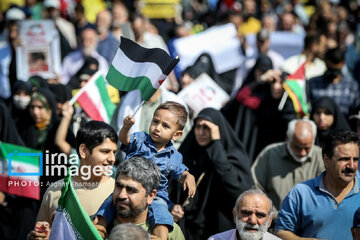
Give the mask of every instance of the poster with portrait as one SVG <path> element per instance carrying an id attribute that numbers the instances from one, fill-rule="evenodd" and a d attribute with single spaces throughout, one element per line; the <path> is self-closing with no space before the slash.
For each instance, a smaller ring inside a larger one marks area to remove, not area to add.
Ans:
<path id="1" fill-rule="evenodd" d="M 207 107 L 211 107 L 219 110 L 230 98 L 228 94 L 209 76 L 205 73 L 203 73 L 193 82 L 188 86 L 182 90 L 177 94 L 185 103 L 192 111 L 194 116 L 195 116 L 203 109 Z"/>
<path id="2" fill-rule="evenodd" d="M 21 40 L 21 45 L 16 50 L 17 78 L 20 80 L 27 81 L 32 75 L 38 75 L 46 79 L 52 78 L 60 74 L 61 66 L 60 40 L 58 31 L 56 30 L 54 22 L 51 20 L 25 20 L 19 22 L 19 33 Z"/>

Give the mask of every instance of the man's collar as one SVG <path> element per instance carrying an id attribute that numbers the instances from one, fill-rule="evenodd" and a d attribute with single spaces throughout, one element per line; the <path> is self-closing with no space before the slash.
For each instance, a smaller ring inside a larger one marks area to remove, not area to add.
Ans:
<path id="1" fill-rule="evenodd" d="M 324 181 L 323 179 L 326 173 L 326 171 L 323 171 L 320 175 L 315 178 L 315 187 L 322 191 L 323 191 L 331 195 L 326 189 L 324 185 Z M 359 185 L 358 181 L 359 181 L 357 177 L 355 175 L 354 180 L 354 184 L 351 191 L 351 192 L 347 195 L 352 194 L 350 195 L 359 193 Z"/>

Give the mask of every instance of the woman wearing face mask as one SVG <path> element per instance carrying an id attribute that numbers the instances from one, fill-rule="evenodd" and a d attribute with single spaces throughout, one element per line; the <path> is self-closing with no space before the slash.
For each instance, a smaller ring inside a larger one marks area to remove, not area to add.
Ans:
<path id="1" fill-rule="evenodd" d="M 16 81 L 13 86 L 13 87 L 12 91 L 14 92 L 12 99 L 10 103 L 9 111 L 11 116 L 14 121 L 15 125 L 19 131 L 19 133 L 22 129 L 23 123 L 23 119 L 25 119 L 29 118 L 29 113 L 27 109 L 28 105 L 30 102 L 32 90 L 31 86 L 32 85 L 27 82 L 21 81 Z"/>
<path id="2" fill-rule="evenodd" d="M 180 147 L 179 152 L 183 154 L 184 163 L 189 167 L 189 171 L 193 174 L 199 183 L 195 197 L 187 202 L 180 186 L 175 193 L 172 200 L 177 203 L 172 212 L 176 220 L 182 216 L 179 223 L 183 230 L 186 239 L 206 239 L 212 234 L 234 228 L 234 224 L 232 214 L 232 208 L 238 195 L 245 190 L 249 189 L 253 184 L 250 172 L 250 161 L 242 144 L 233 131 L 231 127 L 221 113 L 217 110 L 210 108 L 206 108 L 195 118 L 193 127 Z"/>
<path id="3" fill-rule="evenodd" d="M 324 145 L 326 137 L 329 133 L 328 132 L 341 129 L 346 130 L 351 130 L 349 125 L 347 121 L 339 109 L 337 105 L 333 99 L 328 97 L 319 97 L 312 105 L 312 109 L 310 117 L 315 123 L 317 127 L 317 134 L 316 138 L 315 143 L 321 147 Z"/>

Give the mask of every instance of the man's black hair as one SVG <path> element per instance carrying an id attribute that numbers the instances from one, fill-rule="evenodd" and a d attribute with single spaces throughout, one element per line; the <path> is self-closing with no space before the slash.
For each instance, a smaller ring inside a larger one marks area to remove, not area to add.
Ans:
<path id="1" fill-rule="evenodd" d="M 358 134 L 352 131 L 346 130 L 335 130 L 337 131 L 330 132 L 327 137 L 325 141 L 325 145 L 323 149 L 322 150 L 322 154 L 328 156 L 326 157 L 331 158 L 334 156 L 334 152 L 335 148 L 339 145 L 350 143 L 354 143 L 358 145 L 358 147 L 360 143 L 360 139 Z"/>
<path id="2" fill-rule="evenodd" d="M 80 128 L 77 134 L 76 139 L 76 144 L 78 155 L 79 153 L 79 147 L 81 144 L 85 144 L 85 145 L 90 152 L 91 153 L 94 148 L 103 143 L 106 138 L 108 138 L 113 142 L 116 144 L 118 140 L 118 137 L 114 129 L 109 125 L 104 122 L 100 121 L 90 121 Z"/>

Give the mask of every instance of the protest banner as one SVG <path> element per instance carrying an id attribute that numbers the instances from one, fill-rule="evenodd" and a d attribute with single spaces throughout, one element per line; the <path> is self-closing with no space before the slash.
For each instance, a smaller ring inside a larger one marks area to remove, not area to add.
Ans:
<path id="1" fill-rule="evenodd" d="M 194 35 L 177 39 L 173 42 L 176 54 L 178 55 L 181 60 L 179 64 L 181 71 L 185 69 L 186 67 L 191 66 L 200 55 L 205 52 L 209 53 L 213 59 L 216 72 L 220 74 L 239 67 L 242 63 L 244 58 L 243 57 L 240 46 L 240 42 L 237 36 L 237 31 L 235 26 L 231 23 L 220 26 L 212 27 L 205 31 Z"/>
<path id="2" fill-rule="evenodd" d="M 205 73 L 203 73 L 197 78 L 192 83 L 177 94 L 194 113 L 194 117 L 203 109 L 207 107 L 211 107 L 219 110 L 230 98 L 228 94 L 212 79 Z"/>
<path id="3" fill-rule="evenodd" d="M 270 49 L 280 54 L 285 59 L 286 59 L 291 56 L 299 54 L 303 49 L 303 44 L 304 36 L 301 34 L 294 33 L 290 32 L 279 31 L 275 31 L 275 32 L 270 33 Z M 246 37 L 246 41 L 249 46 L 255 50 L 253 51 L 257 51 L 256 42 L 256 35 L 254 34 L 248 34 Z"/>
<path id="4" fill-rule="evenodd" d="M 55 77 L 55 74 L 60 74 L 61 68 L 61 62 L 60 45 L 59 34 L 55 27 L 53 20 L 25 20 L 19 22 L 19 34 L 22 41 L 21 46 L 17 47 L 16 52 L 17 76 L 19 80 L 27 81 L 31 75 L 38 75 L 46 79 Z"/>

